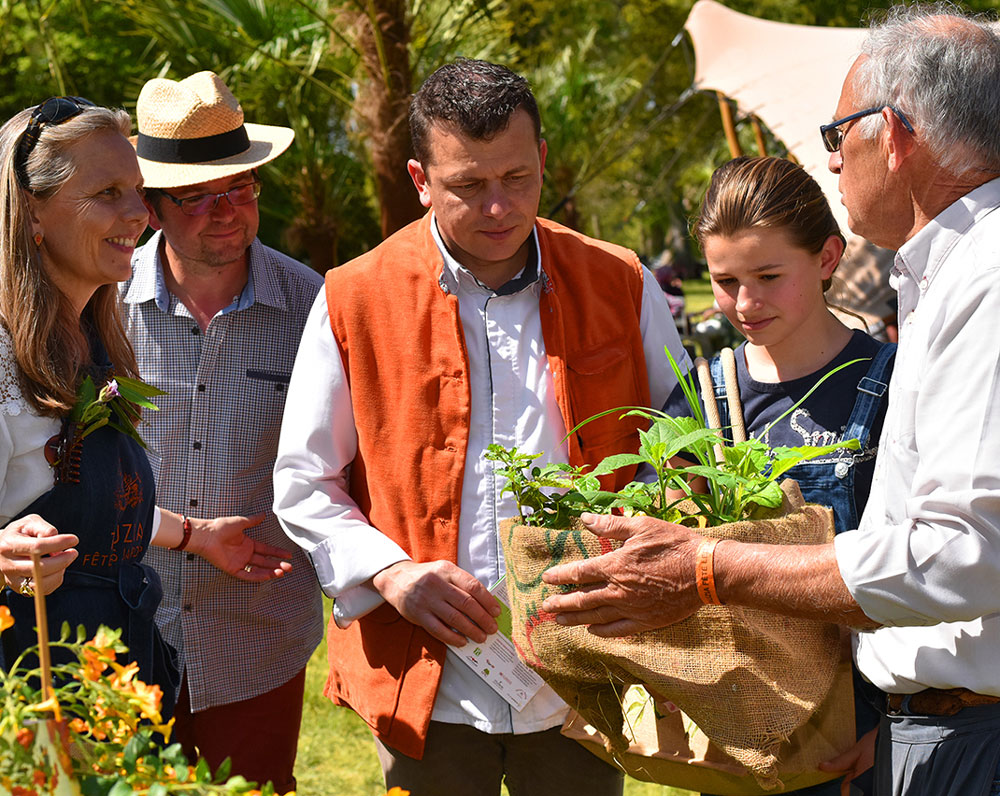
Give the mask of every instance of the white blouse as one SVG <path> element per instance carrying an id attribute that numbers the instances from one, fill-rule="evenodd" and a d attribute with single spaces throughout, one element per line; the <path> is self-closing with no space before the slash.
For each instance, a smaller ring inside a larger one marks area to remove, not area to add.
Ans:
<path id="1" fill-rule="evenodd" d="M 44 447 L 49 438 L 59 433 L 61 425 L 59 418 L 39 416 L 30 406 L 21 391 L 16 360 L 8 331 L 0 325 L 0 527 L 5 526 L 28 505 L 52 488 L 55 474 L 44 457 Z"/>

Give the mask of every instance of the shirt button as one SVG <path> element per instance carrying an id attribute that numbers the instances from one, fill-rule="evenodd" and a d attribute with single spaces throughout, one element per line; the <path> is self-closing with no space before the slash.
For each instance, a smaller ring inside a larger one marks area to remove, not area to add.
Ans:
<path id="1" fill-rule="evenodd" d="M 196 389 L 200 392 L 204 392 L 206 389 L 206 385 L 204 384 L 199 384 Z"/>
<path id="2" fill-rule="evenodd" d="M 183 606 L 183 610 L 187 612 L 188 612 L 192 611 L 193 607 L 191 603 L 185 603 Z"/>
<path id="3" fill-rule="evenodd" d="M 193 553 L 187 553 L 185 558 L 189 561 L 194 561 L 196 557 L 197 556 Z"/>
<path id="4" fill-rule="evenodd" d="M 197 441 L 193 443 L 193 449 L 196 450 L 200 450 L 201 448 L 201 443 Z"/>
<path id="5" fill-rule="evenodd" d="M 191 333 L 196 336 L 200 334 L 200 329 L 196 326 L 191 328 Z"/>
<path id="6" fill-rule="evenodd" d="M 190 499 L 188 504 L 192 507 L 197 507 L 198 503 L 197 499 Z"/>
<path id="7" fill-rule="evenodd" d="M 275 386 L 275 390 L 279 392 L 282 392 L 284 388 L 284 385 L 280 383 L 276 383 Z"/>

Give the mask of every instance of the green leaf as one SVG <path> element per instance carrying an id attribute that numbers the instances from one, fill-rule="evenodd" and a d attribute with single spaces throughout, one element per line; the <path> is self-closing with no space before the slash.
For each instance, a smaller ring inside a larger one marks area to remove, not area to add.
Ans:
<path id="1" fill-rule="evenodd" d="M 229 778 L 232 768 L 231 758 L 227 757 L 221 763 L 215 773 L 214 780 L 215 783 L 220 784 L 224 782 Z"/>
<path id="2" fill-rule="evenodd" d="M 778 479 L 786 472 L 802 462 L 807 461 L 823 456 L 840 449 L 851 449 L 856 450 L 860 448 L 860 442 L 856 439 L 851 439 L 825 446 L 778 447 L 773 450 L 773 459 L 771 463 L 771 475 L 772 479 Z"/>
<path id="3" fill-rule="evenodd" d="M 137 393 L 141 396 L 152 397 L 163 395 L 167 395 L 168 393 L 142 381 L 134 379 L 128 377 L 116 376 L 115 379 L 119 387 L 119 392 L 121 392 L 123 387 L 127 390 Z M 122 392 L 123 396 L 126 393 Z"/>
<path id="4" fill-rule="evenodd" d="M 134 796 L 134 791 L 130 784 L 124 779 L 119 779 L 114 785 L 108 793 L 108 796 Z"/>
<path id="5" fill-rule="evenodd" d="M 169 763 L 174 766 L 183 765 L 188 762 L 184 754 L 180 743 L 173 743 L 168 746 L 161 752 L 160 756 L 162 761 Z"/>
<path id="6" fill-rule="evenodd" d="M 168 792 L 167 787 L 163 784 L 158 782 L 153 784 L 148 791 L 148 796 L 168 796 Z"/>
<path id="7" fill-rule="evenodd" d="M 199 758 L 195 767 L 195 773 L 197 781 L 202 782 L 211 782 L 212 778 L 209 765 L 204 758 Z"/>
<path id="8" fill-rule="evenodd" d="M 782 504 L 784 495 L 778 484 L 774 481 L 768 481 L 763 489 L 748 496 L 745 501 L 770 508 L 779 508 Z"/>
<path id="9" fill-rule="evenodd" d="M 622 453 L 609 456 L 602 460 L 592 473 L 596 476 L 608 474 L 622 467 L 641 464 L 645 462 L 645 458 L 637 454 Z"/>
<path id="10" fill-rule="evenodd" d="M 78 423 L 85 408 L 96 400 L 97 392 L 93 381 L 90 376 L 86 376 L 81 383 L 77 393 L 77 401 L 70 413 L 70 420 Z"/>

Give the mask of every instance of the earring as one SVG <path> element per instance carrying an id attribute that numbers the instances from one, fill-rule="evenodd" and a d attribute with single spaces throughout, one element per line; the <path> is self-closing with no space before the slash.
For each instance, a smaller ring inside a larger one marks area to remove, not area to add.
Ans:
<path id="1" fill-rule="evenodd" d="M 41 242 L 42 244 L 43 237 L 42 233 L 36 232 L 33 237 L 36 248 L 40 248 Z"/>

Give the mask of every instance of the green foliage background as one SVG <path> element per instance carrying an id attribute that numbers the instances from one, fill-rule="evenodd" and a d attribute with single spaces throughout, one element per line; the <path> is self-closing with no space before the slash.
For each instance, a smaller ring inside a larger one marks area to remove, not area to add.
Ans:
<path id="1" fill-rule="evenodd" d="M 667 246 L 681 256 L 692 256 L 686 228 L 713 168 L 728 158 L 714 95 L 686 94 L 693 75 L 693 52 L 682 27 L 693 0 L 194 0 L 0 0 L 0 116 L 4 118 L 53 94 L 76 94 L 131 110 L 143 82 L 158 75 L 180 78 L 204 68 L 219 72 L 241 100 L 250 121 L 293 126 L 297 144 L 267 170 L 262 238 L 319 267 L 342 263 L 380 240 L 379 206 L 372 154 L 383 133 L 365 114 L 363 89 L 372 82 L 363 70 L 364 44 L 358 28 L 366 20 L 396 18 L 405 34 L 412 90 L 435 68 L 458 55 L 498 60 L 529 76 L 538 97 L 550 150 L 541 213 L 654 257 Z M 730 0 L 734 9 L 769 19 L 803 24 L 857 26 L 885 3 L 850 0 Z M 745 124 L 740 131 L 748 152 L 755 150 L 752 134 Z"/>

